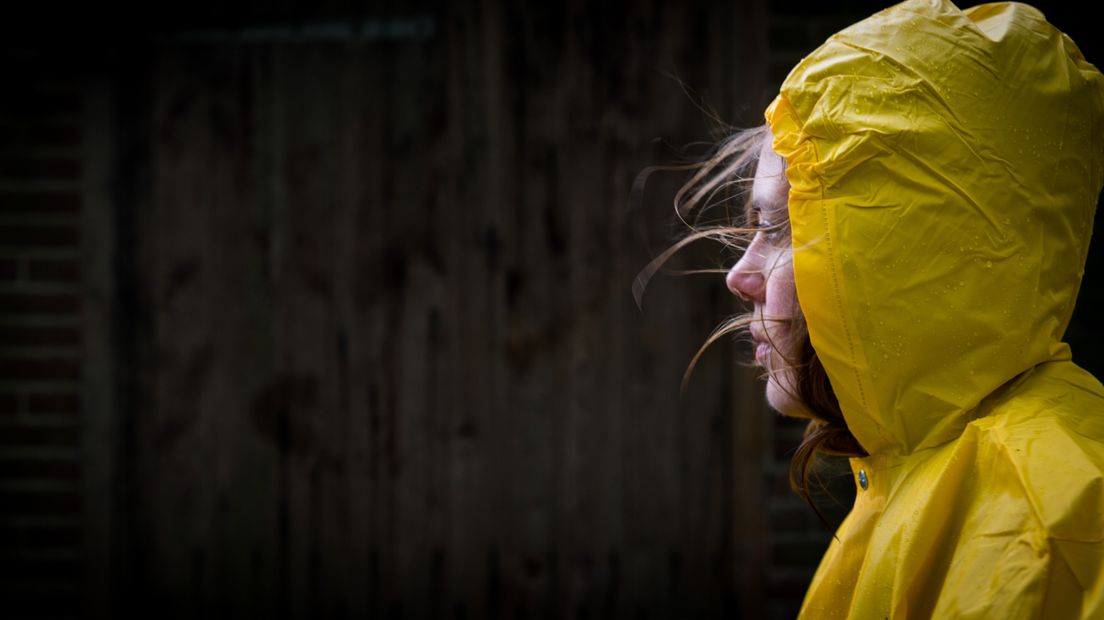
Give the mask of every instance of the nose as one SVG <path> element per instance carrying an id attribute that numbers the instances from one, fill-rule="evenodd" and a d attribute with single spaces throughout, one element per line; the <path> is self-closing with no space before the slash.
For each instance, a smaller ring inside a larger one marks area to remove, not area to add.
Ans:
<path id="1" fill-rule="evenodd" d="M 764 304 L 765 284 L 765 278 L 760 264 L 761 258 L 756 248 L 750 246 L 742 257 L 726 274 L 726 285 L 733 294 L 745 301 L 752 301 Z"/>

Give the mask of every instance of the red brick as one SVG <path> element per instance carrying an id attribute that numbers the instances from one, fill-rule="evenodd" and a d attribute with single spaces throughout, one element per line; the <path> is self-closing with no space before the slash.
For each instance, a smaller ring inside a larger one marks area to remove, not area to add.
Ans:
<path id="1" fill-rule="evenodd" d="M 40 381 L 63 380 L 78 380 L 81 374 L 79 365 L 75 360 L 61 359 L 0 359 L 0 381 Z"/>
<path id="2" fill-rule="evenodd" d="M 74 179 L 80 176 L 80 161 L 70 157 L 12 157 L 0 157 L 0 177 L 24 180 L 60 179 Z"/>
<path id="3" fill-rule="evenodd" d="M 76 246 L 79 241 L 78 229 L 74 226 L 43 226 L 24 225 L 20 226 L 0 226 L 0 246 L 17 247 L 57 247 Z"/>
<path id="4" fill-rule="evenodd" d="M 58 480 L 69 481 L 78 479 L 80 471 L 78 463 L 71 459 L 44 458 L 32 459 L 21 459 L 6 459 L 0 460 L 0 480 Z"/>
<path id="5" fill-rule="evenodd" d="M 80 332 L 77 328 L 63 327 L 23 326 L 0 325 L 0 340 L 5 346 L 24 347 L 59 346 L 78 346 L 80 342 Z"/>
<path id="6" fill-rule="evenodd" d="M 27 270 L 28 278 L 33 281 L 43 281 L 74 282 L 80 279 L 81 273 L 80 265 L 77 261 L 68 259 L 51 260 L 45 259 L 29 260 Z"/>
<path id="7" fill-rule="evenodd" d="M 79 298 L 71 294 L 0 294 L 0 314 L 76 314 L 80 307 Z"/>
<path id="8" fill-rule="evenodd" d="M 76 447 L 79 442 L 78 429 L 72 426 L 33 426 L 5 425 L 0 427 L 0 447 Z"/>
<path id="9" fill-rule="evenodd" d="M 75 214 L 80 211 L 81 203 L 81 195 L 76 193 L 58 193 L 7 191 L 0 191 L 0 213 L 25 214 Z"/>
<path id="10" fill-rule="evenodd" d="M 81 401 L 77 393 L 67 392 L 57 392 L 55 393 L 34 393 L 27 395 L 27 409 L 29 413 L 36 414 L 79 413 L 81 409 Z"/>

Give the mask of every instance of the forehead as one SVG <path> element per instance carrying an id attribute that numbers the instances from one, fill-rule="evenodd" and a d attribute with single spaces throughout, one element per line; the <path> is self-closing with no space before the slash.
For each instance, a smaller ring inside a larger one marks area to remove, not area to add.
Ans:
<path id="1" fill-rule="evenodd" d="M 761 204 L 785 204 L 787 199 L 787 192 L 788 188 L 784 173 L 785 168 L 783 159 L 773 150 L 770 140 L 766 140 L 760 152 L 754 182 L 752 188 L 752 200 Z"/>

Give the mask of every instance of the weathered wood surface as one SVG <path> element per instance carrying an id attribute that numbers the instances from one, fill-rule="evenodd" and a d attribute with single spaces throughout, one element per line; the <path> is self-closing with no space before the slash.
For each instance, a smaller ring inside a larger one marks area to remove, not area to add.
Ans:
<path id="1" fill-rule="evenodd" d="M 163 44 L 150 66 L 149 178 L 135 215 L 134 294 L 141 302 L 133 346 L 143 368 L 128 412 L 127 527 L 122 574 L 130 604 L 178 610 L 179 615 L 334 617 L 755 617 L 760 610 L 765 549 L 760 473 L 767 433 L 759 390 L 747 371 L 731 371 L 730 348 L 710 352 L 683 398 L 677 392 L 683 367 L 714 324 L 734 308 L 718 282 L 659 279 L 638 312 L 628 291 L 633 277 L 659 247 L 636 234 L 643 219 L 666 217 L 671 178 L 633 216 L 626 212 L 630 184 L 638 170 L 673 157 L 655 138 L 680 142 L 708 138 L 708 123 L 666 71 L 696 88 L 728 118 L 745 120 L 761 99 L 755 62 L 760 13 L 649 2 L 615 14 L 599 7 L 543 8 L 489 4 L 432 14 L 433 31 L 422 39 L 347 42 Z"/>

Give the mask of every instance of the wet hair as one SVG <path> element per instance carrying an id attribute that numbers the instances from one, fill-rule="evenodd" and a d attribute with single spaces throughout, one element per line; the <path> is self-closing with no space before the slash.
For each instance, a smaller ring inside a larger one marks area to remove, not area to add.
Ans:
<path id="1" fill-rule="evenodd" d="M 679 167 L 655 167 L 643 171 L 634 185 L 634 193 L 641 191 L 646 176 L 656 170 L 682 169 L 691 171 L 690 179 L 680 188 L 674 199 L 675 212 L 690 232 L 655 259 L 637 277 L 633 291 L 638 303 L 648 281 L 673 254 L 690 243 L 704 238 L 720 242 L 741 255 L 757 232 L 783 234 L 789 243 L 789 215 L 762 227 L 751 207 L 750 197 L 760 152 L 773 136 L 766 125 L 730 133 L 703 161 Z M 790 342 L 775 347 L 786 365 L 782 368 L 770 370 L 765 378 L 771 380 L 770 374 L 782 375 L 774 383 L 789 394 L 800 407 L 799 415 L 809 419 L 803 438 L 792 456 L 789 469 L 790 487 L 807 502 L 824 522 L 823 516 L 812 499 L 811 481 L 815 478 L 820 486 L 825 487 L 816 474 L 819 456 L 866 456 L 865 452 L 848 428 L 826 372 L 812 345 L 803 314 L 795 299 L 793 311 L 789 317 L 759 317 L 763 321 L 784 321 L 790 324 Z M 749 342 L 748 328 L 756 319 L 750 312 L 728 318 L 715 328 L 689 363 L 683 378 L 683 388 L 701 356 L 710 345 L 729 334 L 734 334 Z M 708 269 L 682 273 L 724 273 L 724 269 Z M 787 213 L 784 203 L 778 210 Z"/>

